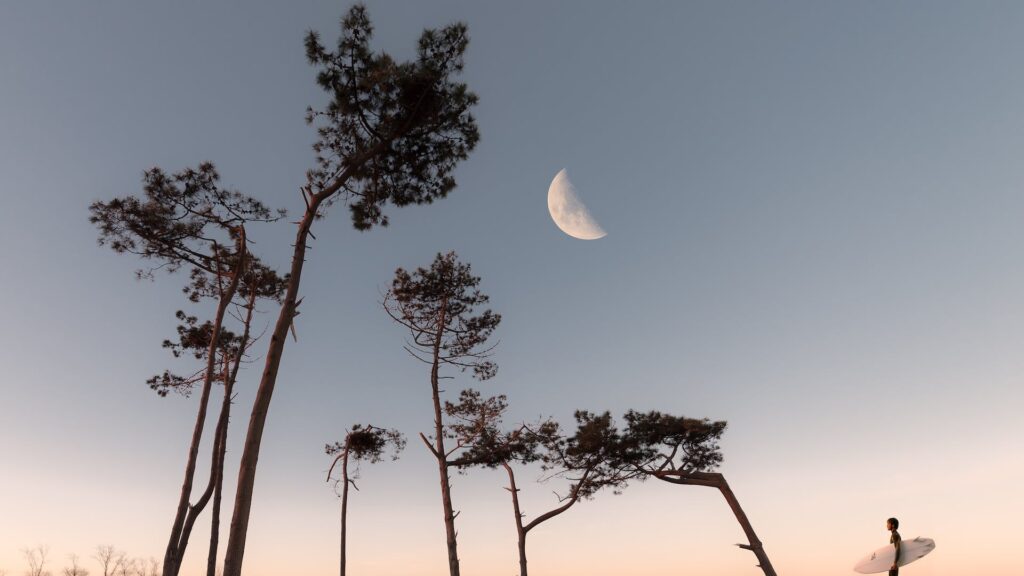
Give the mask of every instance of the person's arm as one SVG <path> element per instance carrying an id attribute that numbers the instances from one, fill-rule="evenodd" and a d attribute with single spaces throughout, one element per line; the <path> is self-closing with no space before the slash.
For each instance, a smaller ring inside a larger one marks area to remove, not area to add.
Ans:
<path id="1" fill-rule="evenodd" d="M 898 533 L 894 533 L 894 541 L 895 553 L 894 560 L 892 565 L 892 569 L 897 569 L 898 565 L 901 555 L 901 539 Z"/>

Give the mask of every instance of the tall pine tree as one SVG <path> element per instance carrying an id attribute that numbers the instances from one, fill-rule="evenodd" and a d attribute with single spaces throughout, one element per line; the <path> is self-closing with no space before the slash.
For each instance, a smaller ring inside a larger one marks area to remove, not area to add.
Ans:
<path id="1" fill-rule="evenodd" d="M 422 440 L 436 460 L 438 467 L 450 576 L 459 576 L 455 521 L 449 472 L 452 454 L 463 447 L 461 443 L 445 446 L 446 433 L 439 384 L 442 367 L 453 367 L 462 371 L 471 370 L 475 379 L 484 380 L 495 376 L 497 366 L 488 359 L 493 347 L 487 341 L 502 318 L 488 309 L 478 313 L 477 308 L 488 303 L 489 298 L 478 289 L 480 278 L 472 275 L 470 265 L 459 262 L 455 252 L 438 254 L 429 268 L 420 268 L 411 273 L 399 267 L 384 303 L 385 310 L 397 322 L 409 330 L 410 338 L 405 349 L 419 360 L 429 365 L 434 418 L 432 441 L 421 433 Z"/>
<path id="2" fill-rule="evenodd" d="M 314 223 L 323 217 L 331 205 L 342 203 L 348 205 L 352 224 L 359 231 L 389 223 L 384 207 L 429 203 L 444 197 L 455 188 L 454 169 L 474 149 L 479 137 L 476 122 L 470 111 L 478 98 L 456 79 L 463 69 L 468 37 L 465 24 L 453 24 L 437 30 L 425 30 L 419 40 L 416 58 L 402 63 L 385 54 L 370 49 L 373 28 L 364 5 L 353 6 L 341 21 L 341 34 L 334 51 L 325 48 L 316 32 L 308 33 L 305 43 L 308 61 L 318 70 L 317 82 L 330 98 L 323 110 L 309 109 L 306 120 L 317 128 L 316 163 L 307 173 L 301 192 L 306 207 L 298 222 L 285 296 L 271 338 L 244 442 L 224 567 L 224 576 L 241 576 L 241 572 L 261 442 L 288 332 L 298 312 L 300 283 Z"/>

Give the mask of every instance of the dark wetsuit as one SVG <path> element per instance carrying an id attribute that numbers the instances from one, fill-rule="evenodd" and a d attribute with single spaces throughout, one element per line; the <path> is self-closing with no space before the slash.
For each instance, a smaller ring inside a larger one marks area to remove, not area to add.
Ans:
<path id="1" fill-rule="evenodd" d="M 890 542 L 895 548 L 896 553 L 894 559 L 894 564 L 897 564 L 901 557 L 901 538 L 898 532 L 894 529 L 890 538 Z M 897 568 L 888 570 L 889 576 L 898 576 L 899 569 Z"/>

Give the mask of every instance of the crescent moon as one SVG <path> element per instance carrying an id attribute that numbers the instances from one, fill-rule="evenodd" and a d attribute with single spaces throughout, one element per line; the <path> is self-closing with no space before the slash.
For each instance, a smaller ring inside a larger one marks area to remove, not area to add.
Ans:
<path id="1" fill-rule="evenodd" d="M 600 225 L 596 222 L 578 196 L 574 187 L 567 174 L 566 170 L 562 169 L 554 178 L 549 187 L 547 199 L 549 212 L 553 220 L 562 231 L 575 238 L 585 240 L 593 240 L 601 238 L 607 235 Z"/>

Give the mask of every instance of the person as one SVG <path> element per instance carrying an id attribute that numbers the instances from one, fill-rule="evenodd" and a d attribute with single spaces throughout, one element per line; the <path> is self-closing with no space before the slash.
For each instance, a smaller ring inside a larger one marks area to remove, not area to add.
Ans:
<path id="1" fill-rule="evenodd" d="M 898 563 L 901 556 L 901 538 L 898 532 L 899 520 L 893 517 L 888 519 L 886 524 L 887 530 L 891 531 L 890 542 L 895 548 L 895 554 L 893 563 L 888 572 L 889 576 L 898 576 L 899 568 Z"/>

